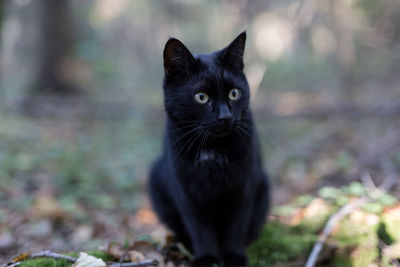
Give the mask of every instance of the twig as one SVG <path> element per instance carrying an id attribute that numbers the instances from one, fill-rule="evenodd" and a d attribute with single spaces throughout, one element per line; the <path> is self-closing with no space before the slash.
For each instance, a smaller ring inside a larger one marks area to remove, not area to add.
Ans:
<path id="1" fill-rule="evenodd" d="M 339 211 L 332 215 L 328 221 L 318 239 L 317 243 L 315 243 L 306 263 L 305 267 L 314 267 L 317 260 L 319 254 L 323 247 L 323 245 L 331 232 L 334 226 L 342 219 L 347 215 L 357 208 L 361 207 L 365 204 L 377 198 L 383 194 L 391 188 L 395 183 L 394 176 L 390 176 L 384 180 L 380 187 L 373 191 L 366 197 L 361 198 L 340 208 Z M 373 184 L 372 179 L 371 180 L 372 184 Z"/>
<path id="2" fill-rule="evenodd" d="M 146 260 L 135 262 L 120 263 L 110 262 L 107 265 L 107 267 L 141 267 L 152 266 L 156 266 L 158 265 L 158 261 L 154 259 L 148 259 L 150 260 Z M 32 258 L 43 257 L 59 259 L 64 259 L 70 262 L 76 262 L 77 258 L 61 254 L 55 253 L 49 250 L 44 250 L 46 251 L 36 252 L 38 253 L 33 253 L 27 258 Z M 18 261 L 18 262 L 1 265 L 1 267 L 14 267 L 20 265 L 21 261 Z"/>
<path id="3" fill-rule="evenodd" d="M 375 190 L 377 190 L 377 188 L 369 172 L 365 172 L 361 177 L 361 181 L 363 184 L 366 190 L 370 193 Z"/>
<path id="4" fill-rule="evenodd" d="M 383 251 L 388 247 L 382 240 L 379 240 L 378 244 L 379 248 Z M 390 260 L 392 265 L 396 267 L 400 267 L 400 264 L 399 260 L 396 259 L 392 259 Z"/>
<path id="5" fill-rule="evenodd" d="M 361 206 L 367 202 L 367 198 L 361 198 L 354 202 L 348 204 L 344 206 L 329 219 L 318 239 L 318 241 L 314 246 L 305 266 L 308 267 L 313 267 L 315 264 L 317 260 L 319 254 L 323 247 L 323 245 L 328 237 L 334 226 L 343 218 L 350 213 L 355 209 Z"/>
<path id="6" fill-rule="evenodd" d="M 30 257 L 30 258 L 45 257 L 59 259 L 64 259 L 70 262 L 74 262 L 78 259 L 77 258 L 69 256 L 56 253 L 53 252 L 49 250 L 45 250 L 37 253 L 32 253 Z"/>
<path id="7" fill-rule="evenodd" d="M 158 261 L 154 259 L 151 259 L 142 261 L 137 262 L 121 263 L 114 263 L 110 265 L 106 265 L 109 267 L 139 267 L 152 266 L 156 266 L 158 265 Z"/>

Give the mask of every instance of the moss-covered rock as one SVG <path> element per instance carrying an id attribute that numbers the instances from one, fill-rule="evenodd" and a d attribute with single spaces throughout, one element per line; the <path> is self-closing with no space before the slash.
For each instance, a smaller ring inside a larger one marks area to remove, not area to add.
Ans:
<path id="1" fill-rule="evenodd" d="M 33 259 L 23 260 L 19 266 L 24 267 L 71 267 L 72 264 L 69 262 L 63 259 L 42 258 L 41 258 L 37 258 Z"/>
<path id="2" fill-rule="evenodd" d="M 21 262 L 22 263 L 18 266 L 25 267 L 71 267 L 72 263 L 67 261 L 67 260 L 62 259 L 46 258 L 35 258 L 33 259 L 27 259 Z M 98 250 L 93 250 L 95 251 L 89 251 L 88 254 L 94 256 L 94 257 L 103 259 L 104 261 L 108 261 L 112 260 L 112 257 L 111 257 L 102 251 Z M 79 255 L 76 253 L 70 253 L 69 256 L 77 257 Z"/>
<path id="3" fill-rule="evenodd" d="M 318 236 L 303 226 L 294 226 L 296 227 L 289 226 L 276 222 L 270 222 L 265 226 L 259 239 L 253 244 L 252 244 L 248 250 L 249 262 L 250 266 L 270 266 L 277 263 L 288 262 L 305 257 L 310 250 L 317 237 Z"/>

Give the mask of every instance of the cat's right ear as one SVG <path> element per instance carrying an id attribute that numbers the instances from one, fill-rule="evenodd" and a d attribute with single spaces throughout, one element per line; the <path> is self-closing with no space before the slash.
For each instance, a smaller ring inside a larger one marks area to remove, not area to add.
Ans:
<path id="1" fill-rule="evenodd" d="M 164 62 L 164 67 L 166 75 L 170 75 L 174 73 L 183 71 L 187 72 L 195 61 L 194 57 L 181 41 L 174 38 L 170 38 L 167 42 L 165 46 L 163 54 Z"/>

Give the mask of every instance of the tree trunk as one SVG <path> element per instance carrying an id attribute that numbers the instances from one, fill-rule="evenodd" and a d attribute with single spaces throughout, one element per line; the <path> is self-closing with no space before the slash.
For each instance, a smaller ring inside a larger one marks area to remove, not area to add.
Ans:
<path id="1" fill-rule="evenodd" d="M 40 41 L 41 53 L 39 57 L 38 72 L 31 93 L 34 95 L 75 95 L 80 92 L 72 80 L 70 70 L 70 64 L 74 46 L 74 36 L 73 23 L 70 11 L 68 0 L 41 0 L 41 34 Z"/>

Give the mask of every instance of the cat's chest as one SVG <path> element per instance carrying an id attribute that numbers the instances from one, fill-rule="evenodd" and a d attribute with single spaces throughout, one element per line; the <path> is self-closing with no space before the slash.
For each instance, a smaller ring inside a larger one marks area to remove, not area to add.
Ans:
<path id="1" fill-rule="evenodd" d="M 201 150 L 199 154 L 195 159 L 195 166 L 199 168 L 211 168 L 216 167 L 221 168 L 225 167 L 229 165 L 231 161 L 229 154 L 224 151 L 208 150 Z"/>

